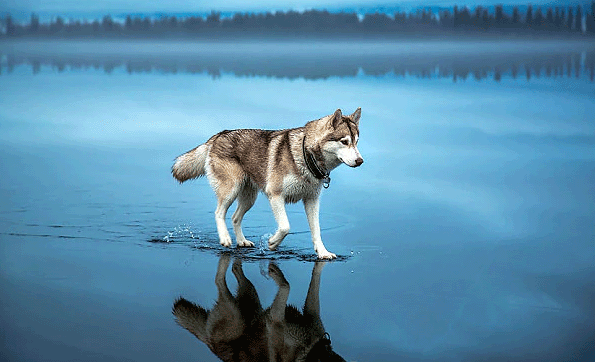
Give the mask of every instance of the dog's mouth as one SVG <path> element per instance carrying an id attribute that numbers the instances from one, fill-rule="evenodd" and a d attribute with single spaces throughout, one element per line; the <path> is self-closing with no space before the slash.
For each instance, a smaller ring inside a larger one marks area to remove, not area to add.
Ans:
<path id="1" fill-rule="evenodd" d="M 360 159 L 357 159 L 352 163 L 345 162 L 344 160 L 340 159 L 341 161 L 342 162 L 352 168 L 355 168 L 361 166 L 363 163 L 364 162 L 362 158 L 358 158 Z"/>
<path id="2" fill-rule="evenodd" d="M 364 161 L 362 157 L 360 156 L 354 159 L 350 157 L 343 158 L 342 155 L 336 155 L 336 156 L 340 162 L 352 168 L 359 167 L 362 163 L 363 165 Z"/>

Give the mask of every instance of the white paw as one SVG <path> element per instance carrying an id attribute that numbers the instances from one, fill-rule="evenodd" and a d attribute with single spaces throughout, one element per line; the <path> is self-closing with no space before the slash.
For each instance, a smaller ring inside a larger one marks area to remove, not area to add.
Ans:
<path id="1" fill-rule="evenodd" d="M 275 281 L 277 285 L 282 286 L 289 286 L 289 284 L 285 278 L 282 272 L 279 268 L 278 266 L 271 262 L 268 269 L 269 271 L 269 276 Z"/>
<path id="2" fill-rule="evenodd" d="M 329 252 L 326 250 L 323 251 L 318 253 L 318 257 L 319 259 L 330 260 L 334 259 L 337 257 L 336 254 Z"/>
<path id="3" fill-rule="evenodd" d="M 279 234 L 278 232 L 270 238 L 269 239 L 268 244 L 269 250 L 274 251 L 272 250 L 276 250 L 279 245 L 280 245 L 284 238 L 284 236 L 279 236 Z"/>
<path id="4" fill-rule="evenodd" d="M 244 240 L 237 240 L 237 243 L 238 247 L 254 247 L 254 243 L 246 239 L 242 239 Z"/>
<path id="5" fill-rule="evenodd" d="M 232 245 L 232 241 L 230 236 L 228 235 L 224 237 L 220 237 L 220 244 L 225 247 L 230 247 Z"/>
<path id="6" fill-rule="evenodd" d="M 271 239 L 270 239 L 268 243 L 268 246 L 269 250 L 273 251 L 276 250 L 277 246 L 281 243 L 276 242 Z"/>

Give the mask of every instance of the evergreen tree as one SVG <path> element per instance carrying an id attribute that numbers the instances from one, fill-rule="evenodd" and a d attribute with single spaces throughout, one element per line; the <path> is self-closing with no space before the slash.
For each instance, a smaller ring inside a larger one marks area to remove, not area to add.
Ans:
<path id="1" fill-rule="evenodd" d="M 64 27 L 64 21 L 59 15 L 54 22 L 50 24 L 50 32 L 56 34 L 54 33 L 58 33 L 62 31 Z"/>
<path id="2" fill-rule="evenodd" d="M 580 5 L 578 5 L 577 8 L 576 16 L 575 21 L 575 30 L 578 32 L 582 33 L 582 21 L 583 17 L 582 13 L 582 9 Z"/>
<path id="3" fill-rule="evenodd" d="M 518 5 L 513 8 L 513 12 L 511 20 L 513 27 L 517 27 L 520 21 L 520 17 Z"/>
<path id="4" fill-rule="evenodd" d="M 182 26 L 186 29 L 190 31 L 195 31 L 201 28 L 203 23 L 203 19 L 200 17 L 196 17 L 192 16 L 194 17 L 187 18 Z M 239 14 L 235 14 L 234 16 L 234 20 L 238 23 L 235 19 L 240 18 L 244 21 L 248 18 L 245 16 L 240 15 L 237 17 L 235 16 Z M 241 28 L 241 25 L 239 25 L 238 28 Z"/>
<path id="5" fill-rule="evenodd" d="M 392 23 L 391 19 L 387 15 L 383 13 L 375 13 L 373 14 L 366 14 L 362 22 L 363 28 L 369 31 L 385 31 L 389 29 Z M 422 22 L 424 21 L 425 13 L 422 16 Z"/>
<path id="6" fill-rule="evenodd" d="M 39 30 L 40 25 L 39 20 L 39 16 L 34 13 L 32 13 L 29 27 L 29 32 L 32 33 L 37 33 Z"/>
<path id="7" fill-rule="evenodd" d="M 558 7 L 555 8 L 554 22 L 554 26 L 556 29 L 557 30 L 561 27 L 562 21 L 561 17 L 560 8 Z"/>
<path id="8" fill-rule="evenodd" d="M 440 21 L 440 25 L 447 28 L 450 28 L 454 26 L 453 22 L 453 18 L 451 14 L 448 10 L 441 11 L 439 20 Z"/>
<path id="9" fill-rule="evenodd" d="M 206 19 L 206 23 L 207 27 L 211 28 L 215 28 L 219 26 L 220 24 L 221 17 L 221 13 L 219 12 L 212 11 L 211 14 L 208 15 Z"/>
<path id="10" fill-rule="evenodd" d="M 482 15 L 482 25 L 484 29 L 486 29 L 490 27 L 491 23 L 491 19 L 487 9 L 484 9 Z"/>
<path id="11" fill-rule="evenodd" d="M 460 12 L 459 18 L 460 20 L 460 24 L 464 26 L 465 27 L 469 27 L 467 26 L 471 25 L 471 15 L 468 8 L 466 7 L 464 7 Z"/>
<path id="12" fill-rule="evenodd" d="M 178 27 L 178 21 L 176 17 L 174 16 L 173 16 L 169 18 L 169 28 L 172 29 L 177 29 Z"/>
<path id="13" fill-rule="evenodd" d="M 567 26 L 567 30 L 571 31 L 573 28 L 574 21 L 573 10 L 570 6 L 568 10 Z"/>
<path id="14" fill-rule="evenodd" d="M 5 19 L 6 31 L 6 35 L 8 36 L 12 36 L 16 35 L 16 27 L 14 23 L 10 14 L 8 14 Z"/>
<path id="15" fill-rule="evenodd" d="M 113 20 L 110 15 L 107 15 L 103 17 L 102 22 L 102 27 L 104 30 L 105 31 L 112 31 L 114 28 L 114 24 Z"/>
<path id="16" fill-rule="evenodd" d="M 533 23 L 533 18 L 532 5 L 528 5 L 527 9 L 526 18 L 525 22 L 528 27 L 532 27 Z"/>
<path id="17" fill-rule="evenodd" d="M 473 19 L 473 23 L 477 28 L 483 27 L 483 19 L 482 14 L 483 16 L 483 9 L 481 6 L 477 6 L 474 11 Z"/>
<path id="18" fill-rule="evenodd" d="M 547 10 L 545 20 L 544 28 L 548 29 L 552 29 L 554 26 L 554 17 L 553 10 L 550 6 Z"/>
<path id="19" fill-rule="evenodd" d="M 505 22 L 505 20 L 503 10 L 503 6 L 501 5 L 496 5 L 495 10 L 495 23 L 497 27 L 502 27 Z"/>
<path id="20" fill-rule="evenodd" d="M 595 1 L 591 2 L 591 6 L 590 10 L 587 15 L 586 20 L 586 31 L 590 33 L 595 33 Z"/>
<path id="21" fill-rule="evenodd" d="M 544 20 L 541 8 L 539 7 L 536 12 L 535 17 L 533 22 L 534 26 L 535 29 L 539 29 L 542 28 L 544 21 Z"/>

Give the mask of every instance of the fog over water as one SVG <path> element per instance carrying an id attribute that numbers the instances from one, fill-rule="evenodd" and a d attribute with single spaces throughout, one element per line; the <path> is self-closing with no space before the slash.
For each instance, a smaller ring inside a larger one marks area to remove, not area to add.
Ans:
<path id="1" fill-rule="evenodd" d="M 504 74 L 509 74 L 513 77 L 552 76 L 578 76 L 584 73 L 593 81 L 595 69 L 595 42 L 571 40 L 562 42 L 549 40 L 488 41 L 479 40 L 447 41 L 434 40 L 389 42 L 385 41 L 282 41 L 203 42 L 187 41 L 118 41 L 24 41 L 6 42 L 3 46 L 5 71 L 19 64 L 29 64 L 36 73 L 41 66 L 51 66 L 60 71 L 66 67 L 79 68 L 103 68 L 107 73 L 117 67 L 125 67 L 129 73 L 155 71 L 174 73 L 180 72 L 195 73 L 206 72 L 215 77 L 222 72 L 229 72 L 239 76 L 260 76 L 315 79 L 333 76 L 350 77 L 362 72 L 371 75 L 394 74 L 398 76 L 411 75 L 422 77 L 477 78 L 493 77 L 497 80 Z"/>

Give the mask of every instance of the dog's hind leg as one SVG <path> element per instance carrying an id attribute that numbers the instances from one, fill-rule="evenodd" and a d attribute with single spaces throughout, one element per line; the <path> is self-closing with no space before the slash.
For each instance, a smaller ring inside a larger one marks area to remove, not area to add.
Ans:
<path id="1" fill-rule="evenodd" d="M 228 177 L 224 174 L 223 176 L 219 176 L 212 184 L 217 197 L 217 207 L 215 211 L 215 219 L 221 246 L 228 247 L 232 246 L 232 241 L 225 220 L 226 215 L 229 208 L 237 196 L 240 188 L 240 184 L 235 182 L 235 181 L 232 177 Z"/>
<path id="2" fill-rule="evenodd" d="M 217 229 L 221 245 L 225 247 L 230 247 L 232 244 L 231 237 L 227 228 L 225 220 L 226 214 L 230 206 L 236 198 L 237 192 L 232 192 L 225 194 L 221 197 L 218 194 L 218 202 L 217 207 L 215 213 L 215 217 Z"/>
<path id="3" fill-rule="evenodd" d="M 242 268 L 241 259 L 234 260 L 232 271 L 237 280 L 238 286 L 236 299 L 242 314 L 243 318 L 250 321 L 254 319 L 258 313 L 262 312 L 262 308 L 257 291 L 254 286 L 245 275 Z"/>
<path id="4" fill-rule="evenodd" d="M 246 239 L 243 233 L 241 226 L 242 221 L 245 214 L 249 209 L 253 206 L 257 196 L 257 189 L 247 181 L 243 186 L 239 192 L 237 197 L 238 203 L 237 208 L 232 217 L 232 221 L 235 235 L 236 235 L 236 241 L 238 246 L 243 247 L 253 247 L 254 243 Z"/>
<path id="5" fill-rule="evenodd" d="M 220 257 L 215 278 L 215 282 L 218 292 L 217 302 L 211 311 L 207 323 L 207 330 L 212 340 L 222 339 L 231 340 L 238 338 L 242 335 L 245 328 L 245 322 L 242 317 L 237 301 L 230 291 L 226 282 L 226 273 L 231 259 L 229 255 L 224 255 Z"/>
<path id="6" fill-rule="evenodd" d="M 279 196 L 270 196 L 269 199 L 272 210 L 275 218 L 278 224 L 278 228 L 276 232 L 269 240 L 268 245 L 270 250 L 275 250 L 285 237 L 289 233 L 290 227 L 289 221 L 285 209 L 285 202 L 282 196 L 278 195 Z"/>

